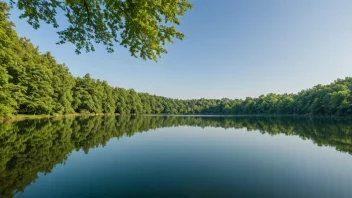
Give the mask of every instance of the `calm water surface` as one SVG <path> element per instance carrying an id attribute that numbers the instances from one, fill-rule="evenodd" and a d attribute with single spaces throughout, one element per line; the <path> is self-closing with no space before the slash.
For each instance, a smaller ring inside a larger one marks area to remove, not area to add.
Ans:
<path id="1" fill-rule="evenodd" d="M 47 197 L 51 198 L 90 197 L 259 197 L 301 197 L 325 198 L 352 197 L 352 119 L 335 119 L 299 117 L 251 117 L 143 116 L 133 117 L 125 116 L 111 117 L 110 116 L 34 120 L 0 124 L 0 197 Z"/>

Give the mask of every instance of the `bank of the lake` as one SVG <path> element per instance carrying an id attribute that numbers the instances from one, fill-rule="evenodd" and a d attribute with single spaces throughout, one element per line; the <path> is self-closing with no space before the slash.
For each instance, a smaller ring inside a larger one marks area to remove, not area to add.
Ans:
<path id="1" fill-rule="evenodd" d="M 23 114 L 13 115 L 6 117 L 0 117 L 0 123 L 7 122 L 19 121 L 35 119 L 55 118 L 66 118 L 70 117 L 87 116 L 91 116 L 114 115 L 120 115 L 117 113 L 87 113 L 83 114 L 79 113 L 74 113 L 76 114 L 57 115 L 48 115 L 44 114 L 36 115 L 31 115 Z"/>
<path id="2" fill-rule="evenodd" d="M 182 116 L 180 117 L 188 116 L 195 116 L 195 117 L 199 116 L 204 117 L 208 116 L 221 117 L 296 117 L 319 118 L 329 118 L 348 119 L 352 119 L 352 116 L 330 115 L 322 115 L 306 114 L 302 115 L 298 114 L 141 114 L 139 115 L 152 116 Z M 0 117 L 0 123 L 27 120 L 35 119 L 58 118 L 76 117 L 81 116 L 109 116 L 113 115 L 117 116 L 121 114 L 117 113 L 74 113 L 76 114 L 56 115 L 48 115 L 44 114 L 38 115 L 32 115 L 22 114 L 14 115 L 6 117 Z M 127 115 L 135 116 L 137 114 L 124 114 Z"/>

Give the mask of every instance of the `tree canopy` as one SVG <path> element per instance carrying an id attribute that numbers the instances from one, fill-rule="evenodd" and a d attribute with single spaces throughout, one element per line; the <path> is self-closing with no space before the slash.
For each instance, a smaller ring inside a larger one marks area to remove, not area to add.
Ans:
<path id="1" fill-rule="evenodd" d="M 156 60 L 160 57 L 162 53 L 167 53 L 165 46 L 167 42 L 173 42 L 174 37 L 181 40 L 185 37 L 181 32 L 177 31 L 176 26 L 180 25 L 180 17 L 193 6 L 186 0 L 154 0 L 150 1 L 144 0 L 52 0 L 38 0 L 34 1 L 28 0 L 11 0 L 11 5 L 16 7 L 23 12 L 20 17 L 26 19 L 31 26 L 37 30 L 40 26 L 40 22 L 44 22 L 50 24 L 55 28 L 59 28 L 58 34 L 59 38 L 58 44 L 63 44 L 67 42 L 73 43 L 76 47 L 76 53 L 80 54 L 83 49 L 87 52 L 94 51 L 94 43 L 98 44 L 102 42 L 108 52 L 113 52 L 115 44 L 118 44 L 128 48 L 132 56 L 147 59 Z M 59 23 L 63 21 L 58 19 L 59 16 L 67 19 L 68 25 L 62 28 Z"/>
<path id="2" fill-rule="evenodd" d="M 195 99 L 183 100 L 170 98 L 144 93 L 139 93 L 132 89 L 127 90 L 123 88 L 110 86 L 106 81 L 92 78 L 88 73 L 83 77 L 74 77 L 64 64 L 58 64 L 50 52 L 42 53 L 26 38 L 19 38 L 13 28 L 13 23 L 8 20 L 8 6 L 4 3 L 0 3 L 0 118 L 16 114 L 47 114 L 54 115 L 58 114 L 85 113 L 153 114 L 270 114 L 329 115 L 352 116 L 352 78 L 339 79 L 328 85 L 319 85 L 295 94 L 279 94 L 271 93 L 257 97 L 248 97 L 244 99 Z"/>

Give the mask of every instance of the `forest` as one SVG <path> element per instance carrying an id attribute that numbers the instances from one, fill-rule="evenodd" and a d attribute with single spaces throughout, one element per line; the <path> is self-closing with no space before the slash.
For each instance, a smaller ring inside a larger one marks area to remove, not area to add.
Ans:
<path id="1" fill-rule="evenodd" d="M 183 126 L 202 127 L 219 127 L 227 129 L 244 129 L 248 131 L 258 131 L 263 134 L 297 136 L 305 140 L 310 140 L 318 146 L 327 146 L 335 148 L 338 151 L 345 153 L 352 154 L 352 124 L 350 119 L 342 118 L 312 118 L 285 116 L 239 116 L 233 117 L 205 116 L 138 116 L 122 115 L 120 116 L 87 116 L 72 118 L 46 119 L 28 120 L 17 122 L 8 122 L 0 125 L 0 155 L 2 159 L 0 162 L 0 196 L 9 197 L 13 197 L 14 193 L 23 192 L 27 186 L 36 181 L 40 173 L 49 174 L 57 164 L 64 164 L 70 155 L 75 151 L 83 150 L 86 153 L 95 148 L 106 145 L 108 141 L 115 137 L 118 139 L 125 137 L 130 137 L 136 134 L 159 128 Z"/>
<path id="2" fill-rule="evenodd" d="M 33 114 L 60 115 L 78 113 L 86 114 L 92 113 L 147 114 L 275 114 L 314 115 L 329 115 L 348 116 L 352 115 L 352 78 L 338 79 L 327 85 L 318 85 L 295 94 L 279 94 L 271 93 L 257 97 L 248 97 L 244 99 L 203 99 L 182 100 L 153 95 L 148 93 L 139 93 L 132 89 L 110 86 L 106 81 L 92 78 L 89 73 L 82 77 L 73 76 L 66 65 L 57 63 L 55 59 L 49 52 L 43 53 L 26 38 L 20 38 L 14 29 L 14 25 L 9 19 L 9 7 L 4 3 L 0 3 L 0 118 L 20 114 Z"/>

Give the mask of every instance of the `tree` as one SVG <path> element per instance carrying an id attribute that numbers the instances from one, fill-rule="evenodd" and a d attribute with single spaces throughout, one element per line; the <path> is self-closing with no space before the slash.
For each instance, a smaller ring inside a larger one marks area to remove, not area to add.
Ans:
<path id="1" fill-rule="evenodd" d="M 72 91 L 73 91 L 73 95 L 74 101 L 73 99 L 72 105 L 75 111 L 78 112 L 82 113 L 95 112 L 96 108 L 95 109 L 95 104 L 91 93 L 89 93 L 89 88 L 91 88 L 93 79 L 92 81 L 89 74 L 85 74 L 84 78 L 77 78 L 76 80 L 76 84 Z"/>
<path id="2" fill-rule="evenodd" d="M 69 24 L 66 28 L 58 31 L 59 39 L 58 44 L 63 44 L 67 42 L 73 43 L 76 47 L 76 53 L 80 54 L 83 48 L 87 52 L 94 51 L 94 43 L 101 43 L 105 45 L 108 52 L 113 52 L 116 43 L 129 49 L 131 56 L 155 60 L 163 53 L 167 53 L 165 48 L 166 42 L 173 42 L 174 38 L 182 40 L 185 36 L 174 27 L 181 24 L 178 18 L 193 7 L 187 0 L 160 0 L 156 1 L 136 0 L 50 0 L 52 1 L 42 0 L 31 1 L 25 0 L 11 0 L 11 5 L 17 5 L 18 9 L 24 11 L 19 18 L 25 18 L 33 28 L 38 29 L 41 21 L 52 24 L 54 28 L 58 28 L 59 24 L 57 18 L 57 14 L 62 14 L 67 17 Z"/>
<path id="3" fill-rule="evenodd" d="M 103 98 L 102 105 L 103 113 L 114 113 L 116 108 L 115 97 L 114 99 L 113 92 L 113 87 L 111 87 L 105 80 L 104 82 L 103 80 L 102 85 L 104 89 L 103 93 L 104 97 Z"/>
<path id="4" fill-rule="evenodd" d="M 124 114 L 128 114 L 129 112 L 129 110 L 127 106 L 127 100 L 128 94 L 127 90 L 126 90 L 122 88 L 116 88 L 114 89 L 116 105 L 115 113 Z"/>
<path id="5" fill-rule="evenodd" d="M 21 62 L 24 69 L 23 73 L 19 77 L 19 83 L 26 87 L 25 100 L 20 107 L 20 113 L 39 114 L 52 114 L 54 106 L 54 89 L 52 86 L 52 81 L 53 75 L 52 71 L 49 67 L 49 65 L 43 62 L 43 58 L 40 54 L 38 48 L 34 47 L 30 40 L 25 38 L 21 38 L 19 43 L 21 48 Z"/>
<path id="6" fill-rule="evenodd" d="M 141 113 L 142 109 L 142 105 L 141 100 L 138 94 L 135 90 L 131 89 L 129 91 L 128 89 L 128 94 L 129 94 L 127 98 L 127 104 L 128 108 L 130 111 L 126 113 L 132 114 L 136 114 Z"/>
<path id="7" fill-rule="evenodd" d="M 42 55 L 43 62 L 42 60 L 43 65 L 48 65 L 51 71 L 52 69 L 51 86 L 53 87 L 54 91 L 53 97 L 54 103 L 53 112 L 57 113 L 58 114 L 67 114 L 74 113 L 74 109 L 73 109 L 71 104 L 73 100 L 71 91 L 75 84 L 75 80 L 73 76 L 70 74 L 68 69 L 65 65 L 61 64 L 57 64 L 55 58 L 51 56 L 50 52 L 48 52 Z"/>
<path id="8" fill-rule="evenodd" d="M 19 40 L 16 33 L 13 28 L 14 24 L 8 20 L 9 15 L 8 13 L 9 7 L 4 3 L 0 3 L 0 116 L 8 116 L 12 114 L 16 114 L 20 104 L 24 101 L 24 93 L 26 88 L 24 86 L 18 85 L 18 80 L 16 75 L 21 69 L 21 60 L 17 52 L 18 52 L 17 48 L 19 44 Z"/>

